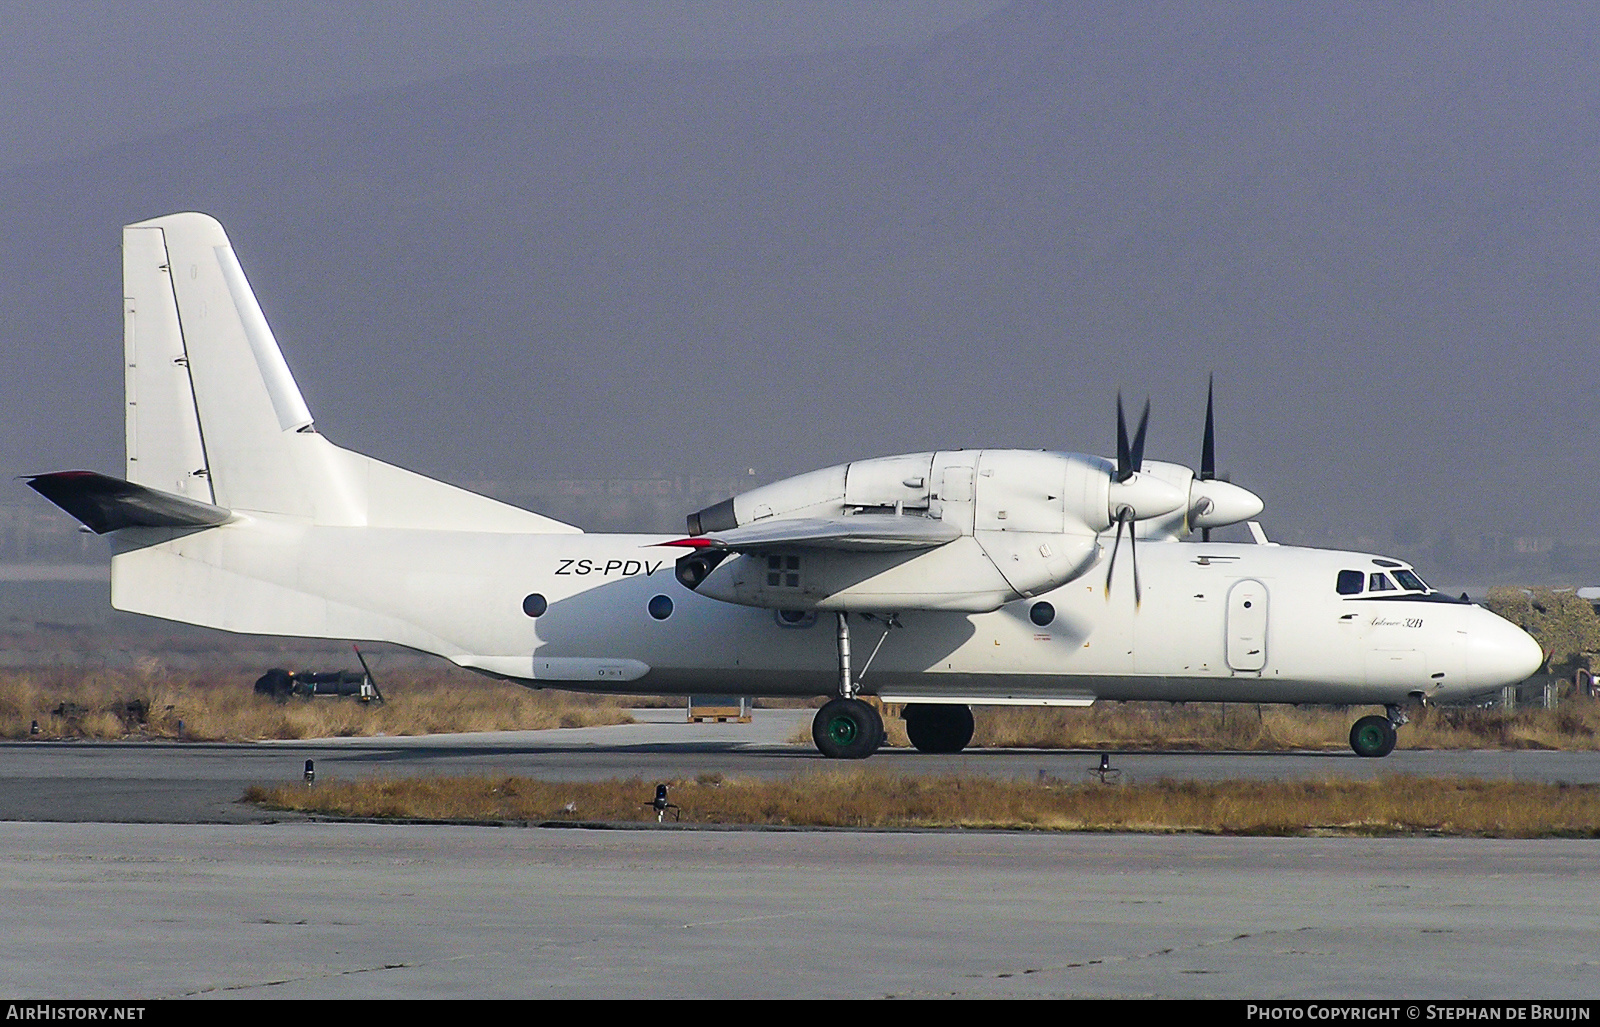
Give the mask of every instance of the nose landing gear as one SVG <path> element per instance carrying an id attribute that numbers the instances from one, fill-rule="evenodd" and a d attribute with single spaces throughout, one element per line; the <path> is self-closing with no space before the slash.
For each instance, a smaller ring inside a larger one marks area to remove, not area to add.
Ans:
<path id="1" fill-rule="evenodd" d="M 1400 706 L 1390 704 L 1386 708 L 1388 716 L 1370 715 L 1359 719 L 1352 727 L 1349 738 L 1351 748 L 1358 756 L 1370 758 L 1386 757 L 1394 749 L 1397 739 L 1397 728 L 1409 721 Z"/>

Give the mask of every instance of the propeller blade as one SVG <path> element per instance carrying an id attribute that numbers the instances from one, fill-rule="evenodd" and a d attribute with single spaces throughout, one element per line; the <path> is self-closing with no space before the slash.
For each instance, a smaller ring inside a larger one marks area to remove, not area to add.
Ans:
<path id="1" fill-rule="evenodd" d="M 1118 511 L 1116 520 L 1117 532 L 1108 566 L 1105 587 L 1105 597 L 1109 601 L 1116 560 L 1123 535 L 1124 526 L 1126 526 L 1133 569 L 1133 583 L 1136 609 L 1142 602 L 1142 590 L 1138 568 L 1136 544 L 1136 532 L 1134 528 L 1134 513 L 1131 508 L 1125 507 Z"/>
<path id="2" fill-rule="evenodd" d="M 1137 472 L 1142 469 L 1142 460 L 1150 411 L 1150 404 L 1147 398 L 1139 425 L 1134 437 L 1131 452 L 1131 472 Z"/>
<path id="3" fill-rule="evenodd" d="M 1108 561 L 1108 567 L 1105 585 L 1105 597 L 1109 601 L 1115 564 L 1122 536 L 1124 519 L 1119 511 L 1116 523 L 1117 531 L 1111 555 Z"/>
<path id="4" fill-rule="evenodd" d="M 1214 417 L 1214 373 L 1208 380 L 1208 394 L 1199 477 L 1202 481 L 1216 479 Z"/>
<path id="5" fill-rule="evenodd" d="M 1130 550 L 1130 560 L 1132 564 L 1134 593 L 1136 609 L 1140 607 L 1142 600 L 1142 591 L 1140 581 L 1136 545 L 1136 533 L 1133 529 L 1130 512 L 1129 532 Z"/>
<path id="6" fill-rule="evenodd" d="M 1133 473 L 1131 452 L 1120 390 L 1117 397 L 1117 429 L 1118 433 L 1116 479 L 1119 483 L 1129 479 Z"/>

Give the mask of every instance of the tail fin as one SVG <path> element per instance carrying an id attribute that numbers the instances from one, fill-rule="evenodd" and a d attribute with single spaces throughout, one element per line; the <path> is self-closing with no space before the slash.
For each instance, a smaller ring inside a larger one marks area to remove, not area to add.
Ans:
<path id="1" fill-rule="evenodd" d="M 576 532 L 576 528 L 333 446 L 321 436 L 219 222 L 200 213 L 178 213 L 124 228 L 124 283 L 128 477 L 134 483 L 228 510 L 279 515 L 319 524 L 519 532 Z"/>

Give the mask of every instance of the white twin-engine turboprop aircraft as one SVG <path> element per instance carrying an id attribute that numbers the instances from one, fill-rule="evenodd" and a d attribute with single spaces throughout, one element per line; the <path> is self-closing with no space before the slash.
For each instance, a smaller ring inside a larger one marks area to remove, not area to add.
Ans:
<path id="1" fill-rule="evenodd" d="M 1389 714 L 1356 721 L 1350 743 L 1363 756 L 1387 755 L 1408 704 L 1457 699 L 1527 678 L 1543 661 L 1535 640 L 1485 609 L 1431 591 L 1405 563 L 1375 556 L 1264 544 L 1177 541 L 1178 537 L 1255 517 L 1261 500 L 1215 477 L 1209 404 L 1201 471 L 1142 460 L 1146 420 L 1130 443 L 1119 405 L 1118 458 L 1007 450 L 944 451 L 857 461 L 766 485 L 689 516 L 687 537 L 596 535 L 336 447 L 319 434 L 220 224 L 201 213 L 179 213 L 123 230 L 127 480 L 81 470 L 36 476 L 31 486 L 112 541 L 112 603 L 116 608 L 238 632 L 386 641 L 439 655 L 469 669 L 531 685 L 621 693 L 834 696 L 815 716 L 815 744 L 827 757 L 865 758 L 882 744 L 883 720 L 861 695 L 903 705 L 908 735 L 919 750 L 954 753 L 971 741 L 973 704 L 1088 706 L 1098 699 L 1385 705 Z"/>

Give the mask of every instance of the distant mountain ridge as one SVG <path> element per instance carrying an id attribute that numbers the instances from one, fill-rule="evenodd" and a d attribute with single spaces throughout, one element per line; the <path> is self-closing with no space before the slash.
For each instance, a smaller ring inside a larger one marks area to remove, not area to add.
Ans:
<path id="1" fill-rule="evenodd" d="M 1386 524 L 1423 506 L 1438 523 L 1580 530 L 1570 493 L 1600 468 L 1549 416 L 1592 392 L 1600 122 L 1595 95 L 1597 15 L 1582 7 L 1375 4 L 1305 10 L 1269 4 L 1133 5 L 1018 3 L 918 48 L 723 62 L 548 60 L 139 140 L 84 160 L 0 176 L 12 270 L 0 278 L 6 340 L 7 465 L 17 473 L 86 462 L 115 470 L 121 441 L 116 248 L 120 224 L 178 209 L 202 209 L 223 219 L 322 428 L 343 445 L 454 479 L 757 467 L 774 474 L 880 453 L 975 444 L 1110 450 L 1114 392 L 1155 393 L 1151 455 L 1194 461 L 1205 375 L 1218 371 L 1223 462 L 1268 501 L 1268 518 Z"/>

